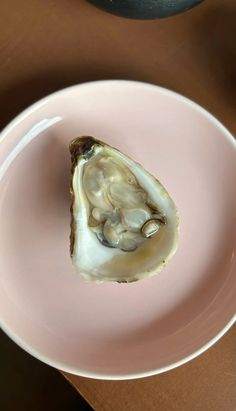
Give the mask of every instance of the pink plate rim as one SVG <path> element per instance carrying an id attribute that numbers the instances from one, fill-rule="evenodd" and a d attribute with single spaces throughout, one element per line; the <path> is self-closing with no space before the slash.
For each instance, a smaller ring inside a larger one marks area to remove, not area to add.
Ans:
<path id="1" fill-rule="evenodd" d="M 156 369 L 152 369 L 144 372 L 140 372 L 121 375 L 108 374 L 106 375 L 81 369 L 70 367 L 61 362 L 52 360 L 26 343 L 9 327 L 0 319 L 0 325 L 3 331 L 18 345 L 28 353 L 43 362 L 53 367 L 65 372 L 84 377 L 93 378 L 101 380 L 125 380 L 136 379 L 156 375 L 171 370 L 184 364 L 203 353 L 213 345 L 233 326 L 236 321 L 236 312 L 233 316 L 215 336 L 194 352 L 178 361 L 169 364 L 164 367 Z M 57 91 L 50 94 L 34 103 L 17 115 L 0 133 L 0 143 L 4 140 L 5 136 L 23 120 L 29 115 L 52 99 L 62 94 L 66 91 L 78 88 L 87 87 L 98 84 L 100 85 L 110 83 L 110 85 L 123 83 L 133 85 L 140 85 L 157 90 L 160 93 L 172 96 L 196 110 L 212 122 L 223 132 L 225 136 L 232 145 L 232 148 L 236 150 L 236 142 L 233 136 L 227 128 L 214 116 L 207 110 L 192 100 L 176 92 L 157 85 L 145 82 L 119 79 L 114 80 L 105 80 L 91 81 L 70 86 Z"/>

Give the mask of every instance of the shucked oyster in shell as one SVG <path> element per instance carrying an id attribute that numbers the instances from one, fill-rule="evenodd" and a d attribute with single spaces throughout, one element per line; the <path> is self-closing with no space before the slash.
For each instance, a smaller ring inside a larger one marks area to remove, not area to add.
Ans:
<path id="1" fill-rule="evenodd" d="M 153 275 L 160 271 L 176 251 L 178 239 L 178 217 L 176 207 L 163 186 L 139 164 L 114 148 L 92 137 L 78 137 L 71 142 L 70 148 L 72 167 L 71 195 L 72 199 L 71 210 L 71 254 L 74 266 L 85 279 L 93 281 L 107 281 L 130 282 L 145 278 Z"/>

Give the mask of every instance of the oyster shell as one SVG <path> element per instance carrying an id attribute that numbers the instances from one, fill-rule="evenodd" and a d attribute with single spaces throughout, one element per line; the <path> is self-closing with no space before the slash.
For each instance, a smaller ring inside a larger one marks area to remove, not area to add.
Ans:
<path id="1" fill-rule="evenodd" d="M 71 142 L 70 147 L 72 166 L 71 194 L 72 198 L 71 211 L 71 233 L 70 242 L 72 259 L 75 267 L 85 279 L 93 281 L 105 281 L 132 282 L 153 275 L 161 270 L 176 250 L 178 239 L 178 215 L 175 205 L 162 185 L 139 164 L 117 150 L 106 144 L 91 137 L 78 137 Z"/>

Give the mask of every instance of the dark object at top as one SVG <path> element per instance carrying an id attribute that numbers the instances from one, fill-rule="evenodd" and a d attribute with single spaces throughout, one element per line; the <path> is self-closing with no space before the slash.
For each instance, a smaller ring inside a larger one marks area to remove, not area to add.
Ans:
<path id="1" fill-rule="evenodd" d="M 166 17 L 182 12 L 189 9 L 194 6 L 202 2 L 204 0 L 88 0 L 93 4 L 111 13 L 126 17 L 140 19 L 152 19 Z"/>

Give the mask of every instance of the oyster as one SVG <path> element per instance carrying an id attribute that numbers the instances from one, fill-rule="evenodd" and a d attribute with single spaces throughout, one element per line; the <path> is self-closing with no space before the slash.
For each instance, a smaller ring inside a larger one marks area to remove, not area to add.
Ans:
<path id="1" fill-rule="evenodd" d="M 105 281 L 132 282 L 153 275 L 161 270 L 176 250 L 178 239 L 178 217 L 175 205 L 162 185 L 139 164 L 117 150 L 106 144 L 91 137 L 80 137 L 73 140 L 70 145 L 72 169 L 71 194 L 72 198 L 71 213 L 71 255 L 75 267 L 85 279 L 93 281 Z"/>

